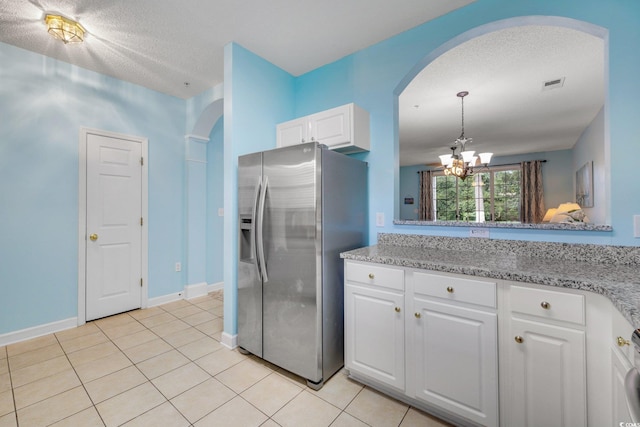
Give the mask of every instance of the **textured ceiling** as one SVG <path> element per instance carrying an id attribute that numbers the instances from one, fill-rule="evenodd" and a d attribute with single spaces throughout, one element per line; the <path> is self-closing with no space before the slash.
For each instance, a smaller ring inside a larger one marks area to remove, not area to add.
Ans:
<path id="1" fill-rule="evenodd" d="M 333 61 L 472 2 L 468 0 L 254 0 L 233 1 L 223 0 L 109 0 L 0 0 L 0 41 L 55 58 L 101 73 L 182 98 L 188 98 L 223 82 L 223 47 L 228 43 L 234 41 L 294 75 L 299 75 Z M 43 22 L 44 12 L 57 12 L 79 21 L 89 33 L 84 44 L 65 45 L 47 35 Z"/>
<path id="2" fill-rule="evenodd" d="M 432 62 L 414 79 L 400 96 L 399 103 L 400 165 L 430 164 L 439 161 L 438 155 L 451 153 L 449 148 L 461 132 L 461 103 L 456 94 L 461 91 L 470 91 L 464 102 L 465 112 L 465 136 L 473 138 L 467 149 L 482 152 L 488 151 L 500 156 L 572 148 L 603 105 L 605 96 L 605 56 L 603 39 L 572 29 L 548 26 L 524 26 L 501 30 L 472 39 L 445 53 Z M 564 87 L 543 91 L 543 82 L 564 77 Z"/>

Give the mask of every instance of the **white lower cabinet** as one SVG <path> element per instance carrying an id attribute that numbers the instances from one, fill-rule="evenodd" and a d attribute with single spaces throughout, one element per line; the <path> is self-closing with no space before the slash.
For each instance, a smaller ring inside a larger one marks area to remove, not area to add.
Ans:
<path id="1" fill-rule="evenodd" d="M 361 373 L 367 377 L 400 391 L 404 391 L 405 385 L 404 271 L 403 269 L 385 267 L 373 264 L 346 262 L 345 270 L 345 365 L 348 370 Z"/>
<path id="2" fill-rule="evenodd" d="M 352 377 L 408 403 L 457 425 L 520 427 L 569 427 L 613 425 L 630 421 L 624 390 L 624 377 L 631 367 L 629 339 L 634 329 L 604 297 L 581 291 L 391 266 L 347 260 L 345 266 L 345 364 Z"/>
<path id="3" fill-rule="evenodd" d="M 611 354 L 612 362 L 611 367 L 612 389 L 612 415 L 611 426 L 617 426 L 623 423 L 631 423 L 632 419 L 630 413 L 625 394 L 625 377 L 628 371 L 632 369 L 632 365 L 622 352 L 615 348 L 611 348 Z"/>
<path id="4" fill-rule="evenodd" d="M 396 389 L 404 390 L 405 379 L 404 370 L 404 297 L 402 293 L 388 290 L 368 288 L 351 284 L 347 284 L 345 288 L 345 311 L 350 314 L 345 318 L 345 364 L 347 369 L 357 371 Z"/>
<path id="5" fill-rule="evenodd" d="M 586 426 L 586 375 L 585 352 L 585 335 L 584 331 L 534 321 L 512 318 L 510 322 L 511 342 L 504 343 L 510 347 L 507 372 L 510 389 L 507 396 L 508 405 L 506 409 L 507 415 L 506 425 L 521 426 L 552 426 L 563 427 Z"/>
<path id="6" fill-rule="evenodd" d="M 630 423 L 633 421 L 627 403 L 625 384 L 625 378 L 629 370 L 633 369 L 633 345 L 630 341 L 634 329 L 622 315 L 614 309 L 612 313 L 611 355 L 611 400 L 612 414 L 611 425 L 618 426 L 622 423 Z"/>
<path id="7" fill-rule="evenodd" d="M 412 366 L 415 370 L 415 398 L 443 408 L 483 425 L 490 426 L 498 426 L 497 317 L 496 313 L 483 311 L 429 300 L 416 296 L 414 300 L 414 316 L 412 328 L 414 332 L 414 346 Z"/>

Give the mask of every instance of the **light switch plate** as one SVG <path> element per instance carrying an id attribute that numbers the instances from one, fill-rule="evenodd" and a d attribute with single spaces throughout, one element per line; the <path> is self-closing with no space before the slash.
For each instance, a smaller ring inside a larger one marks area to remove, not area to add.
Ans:
<path id="1" fill-rule="evenodd" d="M 377 213 L 376 214 L 376 226 L 379 227 L 384 227 L 385 218 L 384 217 L 384 213 L 380 212 L 379 212 Z"/>
<path id="2" fill-rule="evenodd" d="M 488 228 L 471 228 L 469 232 L 469 236 L 471 237 L 480 238 L 490 238 L 490 233 Z"/>
<path id="3" fill-rule="evenodd" d="M 635 215 L 633 216 L 634 228 L 634 237 L 636 238 L 640 238 L 640 215 Z"/>

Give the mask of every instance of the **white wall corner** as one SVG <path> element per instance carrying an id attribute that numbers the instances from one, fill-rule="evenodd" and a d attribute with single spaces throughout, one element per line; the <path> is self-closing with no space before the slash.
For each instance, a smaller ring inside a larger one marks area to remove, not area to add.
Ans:
<path id="1" fill-rule="evenodd" d="M 232 350 L 236 348 L 237 346 L 237 333 L 236 335 L 232 335 L 225 332 L 222 332 L 221 337 L 221 339 L 220 343 L 225 347 Z"/>
<path id="2" fill-rule="evenodd" d="M 72 328 L 78 327 L 78 318 L 76 317 L 71 318 L 36 326 L 0 335 L 0 346 L 3 346 L 27 340 Z"/>
<path id="3" fill-rule="evenodd" d="M 206 282 L 203 282 L 195 284 L 187 285 L 185 287 L 184 298 L 188 300 L 198 297 L 207 295 L 208 291 L 208 286 Z"/>
<path id="4" fill-rule="evenodd" d="M 208 285 L 207 288 L 207 293 L 218 291 L 224 289 L 224 282 L 216 282 L 218 283 L 213 283 Z"/>

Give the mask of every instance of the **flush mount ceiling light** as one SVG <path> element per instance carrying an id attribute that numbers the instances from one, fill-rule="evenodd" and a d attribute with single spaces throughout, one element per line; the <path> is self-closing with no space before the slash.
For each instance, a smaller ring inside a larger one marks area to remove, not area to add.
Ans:
<path id="1" fill-rule="evenodd" d="M 474 157 L 475 151 L 466 151 L 466 144 L 472 142 L 472 138 L 466 138 L 464 131 L 464 97 L 468 95 L 469 91 L 460 91 L 456 96 L 461 98 L 462 114 L 461 134 L 454 142 L 451 148 L 453 154 L 448 154 L 439 156 L 444 170 L 445 175 L 453 175 L 463 180 L 468 176 L 473 175 L 473 167 L 475 166 L 479 156 L 481 165 L 488 166 L 493 153 L 481 153 Z M 460 150 L 460 154 L 455 154 L 458 147 Z"/>
<path id="2" fill-rule="evenodd" d="M 77 22 L 58 14 L 47 14 L 44 19 L 48 31 L 53 37 L 62 41 L 66 44 L 71 43 L 79 43 L 83 42 L 85 33 L 86 31 L 82 25 Z"/>

